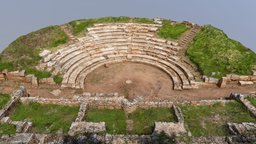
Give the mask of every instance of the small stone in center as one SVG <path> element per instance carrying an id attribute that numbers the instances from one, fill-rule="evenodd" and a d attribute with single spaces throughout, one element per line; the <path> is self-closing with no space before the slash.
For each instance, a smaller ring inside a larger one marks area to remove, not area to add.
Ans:
<path id="1" fill-rule="evenodd" d="M 132 82 L 132 80 L 126 80 L 125 84 L 126 83 L 127 84 L 131 84 Z"/>

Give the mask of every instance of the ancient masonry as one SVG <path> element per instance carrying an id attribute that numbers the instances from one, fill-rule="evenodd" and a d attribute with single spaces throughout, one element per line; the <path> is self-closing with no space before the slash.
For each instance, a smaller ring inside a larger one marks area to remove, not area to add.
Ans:
<path id="1" fill-rule="evenodd" d="M 162 26 L 159 24 L 147 24 L 125 23 L 117 23 L 113 24 L 96 24 L 92 27 L 88 28 L 88 32 L 85 37 L 79 38 L 77 42 L 64 48 L 60 49 L 56 52 L 42 52 L 40 56 L 44 57 L 44 62 L 38 67 L 50 71 L 56 74 L 58 73 L 62 74 L 64 79 L 62 83 L 62 87 L 84 88 L 84 81 L 87 75 L 88 74 L 97 68 L 103 65 L 112 63 L 128 61 L 149 64 L 158 67 L 167 73 L 173 81 L 174 89 L 180 90 L 181 89 L 189 89 L 193 88 L 194 77 L 192 72 L 185 67 L 183 63 L 179 58 L 177 54 L 181 48 L 178 44 L 178 42 L 157 38 L 155 35 L 156 31 Z"/>
<path id="2" fill-rule="evenodd" d="M 179 136 L 190 133 L 185 128 L 183 115 L 181 109 L 173 104 L 171 101 L 144 101 L 142 97 L 136 97 L 133 101 L 129 101 L 122 96 L 120 96 L 116 93 L 102 94 L 104 93 L 85 93 L 81 95 L 77 95 L 70 99 L 54 99 L 35 97 L 28 97 L 25 87 L 21 87 L 12 94 L 12 98 L 10 101 L 1 111 L 0 119 L 1 123 L 8 123 L 16 125 L 16 135 L 9 137 L 1 137 L 0 140 L 9 143 L 28 143 L 32 142 L 39 143 L 55 142 L 60 143 L 64 141 L 64 135 L 40 134 L 29 133 L 33 123 L 28 121 L 12 121 L 8 116 L 9 111 L 14 107 L 16 102 L 20 100 L 21 103 L 36 102 L 44 104 L 55 104 L 75 106 L 73 105 L 80 106 L 80 108 L 77 117 L 71 125 L 69 132 L 69 136 L 86 133 L 106 133 L 106 127 L 104 122 L 90 122 L 82 121 L 88 107 L 105 108 L 115 108 L 122 109 L 128 113 L 132 112 L 138 108 L 166 107 L 173 109 L 176 118 L 176 122 L 155 122 L 155 127 L 152 135 L 113 135 L 109 134 L 101 135 L 94 135 L 93 140 L 108 143 L 113 143 L 118 141 L 138 143 L 147 143 L 152 141 L 156 138 L 154 136 L 164 131 L 167 135 L 172 136 L 174 135 Z M 206 137 L 194 138 L 193 143 L 206 142 L 210 139 L 213 142 L 217 142 L 226 143 L 235 141 L 241 137 L 238 136 L 253 133 L 256 131 L 256 123 L 226 123 L 232 136 L 226 137 L 212 137 L 208 138 Z M 255 112 L 256 108 L 250 104 L 251 103 L 244 98 L 252 95 L 231 94 L 230 98 L 234 100 L 213 100 L 191 101 L 185 101 L 179 104 L 206 105 L 211 105 L 217 103 L 223 103 L 223 104 L 237 100 L 243 103 L 256 118 Z M 255 138 L 248 137 L 253 140 L 255 140 Z"/>

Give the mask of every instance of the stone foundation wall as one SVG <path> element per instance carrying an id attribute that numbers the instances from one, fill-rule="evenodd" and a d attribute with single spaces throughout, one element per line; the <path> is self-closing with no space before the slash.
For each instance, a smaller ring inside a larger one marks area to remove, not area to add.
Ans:
<path id="1" fill-rule="evenodd" d="M 14 71 L 10 72 L 4 71 L 5 72 L 0 72 L 0 81 L 9 80 L 21 82 L 28 83 L 30 83 L 35 86 L 38 86 L 38 84 L 47 84 L 52 85 L 57 84 L 54 81 L 54 79 L 50 77 L 51 78 L 44 78 L 39 80 L 38 78 L 33 75 L 29 74 L 30 75 L 25 75 L 25 70 L 21 70 L 23 71 Z"/>
<path id="2" fill-rule="evenodd" d="M 0 120 L 4 117 L 8 115 L 12 108 L 14 108 L 16 104 L 22 96 L 27 96 L 27 92 L 25 87 L 21 86 L 20 88 L 12 93 L 10 101 L 3 107 L 4 108 L 0 110 Z"/>
<path id="3" fill-rule="evenodd" d="M 101 133 L 106 131 L 106 129 L 105 122 L 97 122 L 99 123 L 91 122 L 73 122 L 71 125 L 70 129 L 68 133 L 71 136 L 73 136 L 77 134 L 92 133 Z"/>
<path id="4" fill-rule="evenodd" d="M 251 85 L 256 84 L 256 75 L 248 76 L 237 75 L 233 74 L 230 74 L 225 77 L 222 77 L 218 82 L 218 86 L 221 87 L 225 87 L 228 83 L 233 82 L 239 82 L 237 83 L 241 86 L 247 85 Z"/>

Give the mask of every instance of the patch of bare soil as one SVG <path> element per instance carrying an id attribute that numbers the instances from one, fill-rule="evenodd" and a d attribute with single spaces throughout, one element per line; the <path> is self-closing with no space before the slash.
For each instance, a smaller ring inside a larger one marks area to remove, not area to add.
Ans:
<path id="1" fill-rule="evenodd" d="M 101 67 L 97 69 L 93 72 L 88 75 L 85 81 L 85 91 L 92 92 L 102 92 L 104 93 L 117 92 L 129 98 L 134 98 L 135 96 L 154 97 L 162 97 L 165 95 L 169 95 L 172 93 L 173 85 L 171 80 L 169 76 L 161 70 L 151 66 L 143 64 L 137 63 L 130 63 L 118 63 L 106 66 Z"/>

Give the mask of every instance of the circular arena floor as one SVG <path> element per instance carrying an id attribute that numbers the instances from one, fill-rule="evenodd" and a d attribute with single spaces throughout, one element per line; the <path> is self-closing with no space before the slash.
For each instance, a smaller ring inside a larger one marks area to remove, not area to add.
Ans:
<path id="1" fill-rule="evenodd" d="M 103 66 L 90 73 L 87 77 L 85 81 L 85 91 L 90 92 L 99 92 L 106 93 L 117 92 L 129 98 L 134 98 L 135 96 L 154 97 L 161 97 L 171 95 L 173 90 L 173 84 L 171 79 L 166 73 L 161 70 L 157 68 L 152 66 L 139 63 L 123 62 L 125 63 L 117 63 Z"/>

